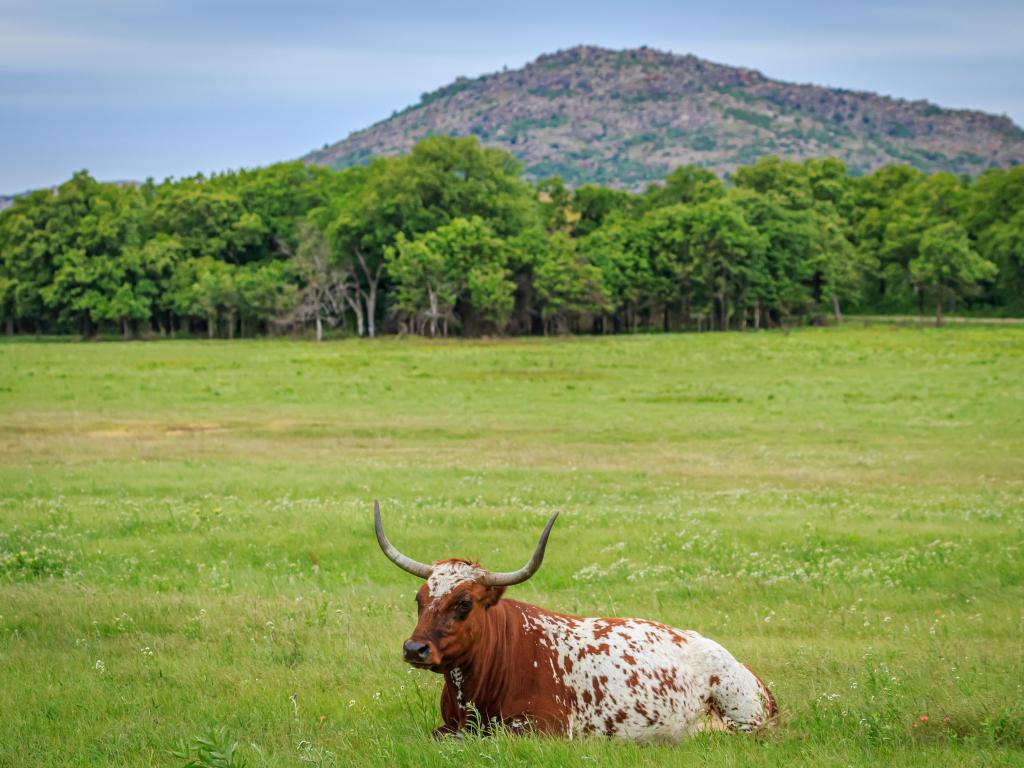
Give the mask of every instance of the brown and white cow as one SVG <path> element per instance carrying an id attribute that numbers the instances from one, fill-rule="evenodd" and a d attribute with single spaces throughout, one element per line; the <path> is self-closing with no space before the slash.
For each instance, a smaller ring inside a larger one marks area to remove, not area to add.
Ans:
<path id="1" fill-rule="evenodd" d="M 460 559 L 441 560 L 427 566 L 401 554 L 384 535 L 379 505 L 375 500 L 376 539 L 389 559 L 406 571 L 427 580 L 416 595 L 419 617 L 415 631 L 402 647 L 405 662 L 445 675 L 441 701 L 443 723 L 434 735 L 456 734 L 475 718 L 485 726 L 496 721 L 513 730 L 531 730 L 571 738 L 593 734 L 636 740 L 674 740 L 704 729 L 754 730 L 773 720 L 778 712 L 775 699 L 760 679 L 719 644 L 693 632 L 642 619 L 584 618 L 555 613 L 502 597 L 506 587 L 527 581 L 540 567 L 556 513 L 550 519 L 529 562 L 517 572 L 489 572 L 476 563 Z"/>

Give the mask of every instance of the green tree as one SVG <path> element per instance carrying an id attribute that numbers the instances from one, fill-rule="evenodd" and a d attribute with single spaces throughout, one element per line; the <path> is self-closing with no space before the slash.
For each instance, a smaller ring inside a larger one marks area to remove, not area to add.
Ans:
<path id="1" fill-rule="evenodd" d="M 564 231 L 568 229 L 572 220 L 578 217 L 577 213 L 571 209 L 572 195 L 562 179 L 556 176 L 539 182 L 536 187 L 538 199 L 544 223 L 548 232 Z"/>
<path id="2" fill-rule="evenodd" d="M 266 232 L 263 222 L 257 214 L 246 210 L 241 198 L 232 192 L 219 190 L 216 183 L 197 177 L 173 184 L 165 182 L 157 191 L 152 210 L 152 225 L 156 232 L 177 237 L 185 253 L 192 258 L 209 258 L 238 264 L 260 258 L 259 250 Z"/>
<path id="3" fill-rule="evenodd" d="M 534 283 L 539 299 L 545 335 L 552 326 L 557 333 L 567 333 L 569 322 L 582 316 L 601 312 L 609 306 L 600 270 L 588 261 L 585 255 L 577 251 L 575 242 L 564 233 L 557 232 L 551 238 L 547 248 L 539 253 L 533 271 Z"/>
<path id="4" fill-rule="evenodd" d="M 54 196 L 48 191 L 41 190 L 16 198 L 11 208 L 0 213 L 0 274 L 4 282 L 3 318 L 7 332 L 12 333 L 25 326 L 33 326 L 38 331 L 53 318 L 43 300 L 43 291 L 51 284 L 55 268 L 51 234 Z"/>
<path id="5" fill-rule="evenodd" d="M 162 333 L 166 333 L 173 336 L 175 331 L 175 317 L 171 297 L 173 277 L 180 263 L 184 258 L 184 250 L 177 237 L 163 234 L 157 234 L 145 242 L 139 255 L 139 259 L 143 268 L 142 273 L 154 284 L 155 292 L 153 296 L 152 309 L 158 327 Z"/>
<path id="6" fill-rule="evenodd" d="M 361 296 L 366 308 L 368 335 L 374 336 L 379 291 L 386 280 L 387 253 L 401 233 L 408 242 L 425 233 L 435 231 L 457 219 L 481 219 L 493 233 L 502 238 L 512 237 L 537 219 L 537 202 L 529 186 L 519 177 L 520 165 L 509 153 L 480 146 L 475 137 L 455 139 L 441 136 L 426 139 L 417 144 L 409 156 L 375 160 L 368 168 L 350 170 L 354 181 L 349 192 L 335 203 L 336 216 L 329 230 L 338 261 L 350 260 L 358 276 Z"/>
<path id="7" fill-rule="evenodd" d="M 760 194 L 775 193 L 781 200 L 783 205 L 790 209 L 805 209 L 812 206 L 814 199 L 814 193 L 807 167 L 803 164 L 785 160 L 773 156 L 761 157 L 754 165 L 739 167 L 732 177 L 737 188 L 751 190 Z"/>
<path id="8" fill-rule="evenodd" d="M 454 309 L 458 294 L 458 283 L 450 271 L 445 254 L 426 239 L 408 240 L 400 233 L 395 245 L 388 253 L 389 269 L 397 284 L 397 308 L 408 316 L 411 332 L 436 336 L 440 333 L 447 338 L 450 323 L 454 320 Z"/>
<path id="9" fill-rule="evenodd" d="M 362 315 L 355 275 L 347 266 L 334 263 L 328 243 L 320 229 L 312 221 L 301 222 L 298 231 L 298 244 L 294 259 L 294 267 L 301 284 L 295 294 L 296 304 L 284 320 L 289 323 L 314 321 L 317 343 L 322 340 L 324 323 L 335 326 L 344 320 L 346 304 L 354 310 L 358 323 L 358 333 L 362 335 Z"/>
<path id="10" fill-rule="evenodd" d="M 693 165 L 680 166 L 667 175 L 664 184 L 650 186 L 642 198 L 641 204 L 643 208 L 648 209 L 680 204 L 690 205 L 704 202 L 724 195 L 726 190 L 724 183 L 710 171 Z"/>
<path id="11" fill-rule="evenodd" d="M 394 247 L 388 250 L 388 267 L 397 283 L 398 306 L 408 316 L 413 332 L 448 335 L 450 322 L 457 319 L 465 328 L 502 330 L 513 308 L 515 287 L 507 267 L 507 254 L 502 242 L 479 216 L 468 219 L 457 218 L 413 240 L 400 233 Z"/>
<path id="12" fill-rule="evenodd" d="M 644 308 L 649 306 L 649 288 L 655 280 L 650 257 L 637 233 L 640 226 L 637 221 L 619 216 L 613 216 L 589 235 L 579 241 L 578 248 L 586 257 L 588 261 L 599 269 L 608 300 L 609 321 L 605 326 L 605 330 L 624 331 L 636 331 L 640 322 L 640 315 Z"/>
<path id="13" fill-rule="evenodd" d="M 662 328 L 670 331 L 670 316 L 673 310 L 680 309 L 685 323 L 690 323 L 694 302 L 694 272 L 698 255 L 693 248 L 692 236 L 695 206 L 677 203 L 648 211 L 629 227 L 629 249 L 644 262 L 643 268 L 634 275 L 641 280 L 636 288 L 641 300 L 636 303 L 650 324 L 660 315 Z"/>
<path id="14" fill-rule="evenodd" d="M 14 325 L 16 314 L 16 306 L 17 284 L 16 280 L 5 273 L 2 264 L 0 264 L 0 318 L 3 319 L 6 335 L 13 335 L 14 331 Z"/>
<path id="15" fill-rule="evenodd" d="M 177 265 L 169 279 L 170 306 L 175 313 L 188 319 L 197 318 L 205 322 L 208 338 L 213 339 L 218 333 L 221 317 L 226 319 L 226 335 L 232 339 L 234 334 L 234 323 L 241 305 L 241 297 L 235 281 L 236 269 L 233 265 L 207 257 L 181 260 Z"/>
<path id="16" fill-rule="evenodd" d="M 969 290 L 977 286 L 979 282 L 993 278 L 997 271 L 994 264 L 978 255 L 971 247 L 965 230 L 957 222 L 945 222 L 931 227 L 922 235 L 919 255 L 910 262 L 910 271 L 915 281 L 923 290 L 933 293 L 936 307 L 936 324 L 941 325 L 943 305 L 947 298 L 953 301 L 958 292 Z"/>
<path id="17" fill-rule="evenodd" d="M 1007 220 L 995 223 L 983 232 L 978 242 L 978 249 L 998 267 L 997 293 L 993 298 L 996 304 L 1004 307 L 1007 311 L 1019 313 L 1024 312 L 1024 206 Z"/>
<path id="18" fill-rule="evenodd" d="M 139 260 L 135 251 L 141 244 L 142 198 L 138 190 L 101 184 L 82 171 L 60 187 L 50 205 L 46 247 L 53 270 L 52 280 L 39 291 L 45 305 L 56 314 L 58 321 L 66 325 L 78 319 L 83 335 L 89 335 L 98 323 L 105 320 L 120 320 L 126 334 L 128 321 L 145 319 L 144 311 L 148 305 L 144 295 L 136 296 L 133 289 L 140 278 Z M 148 286 L 142 286 L 143 295 L 151 293 Z M 133 284 L 123 289 L 126 280 Z"/>
<path id="19" fill-rule="evenodd" d="M 964 222 L 979 254 L 997 265 L 998 274 L 990 300 L 994 304 L 1014 313 L 1024 312 L 1024 166 L 1017 166 L 1008 170 L 992 169 L 981 175 L 968 191 Z"/>
<path id="20" fill-rule="evenodd" d="M 591 184 L 576 188 L 573 197 L 572 206 L 578 216 L 572 227 L 573 236 L 579 238 L 589 235 L 604 223 L 612 214 L 629 212 L 635 205 L 634 197 L 625 191 Z"/>
<path id="21" fill-rule="evenodd" d="M 237 270 L 236 279 L 240 302 L 240 334 L 245 337 L 252 330 L 269 330 L 271 323 L 297 305 L 298 287 L 290 280 L 291 264 L 278 260 L 247 264 Z"/>
<path id="22" fill-rule="evenodd" d="M 691 247 L 699 256 L 696 272 L 706 294 L 710 300 L 707 309 L 711 327 L 728 331 L 732 318 L 738 317 L 741 327 L 745 325 L 751 287 L 761 272 L 759 268 L 767 247 L 766 238 L 747 221 L 740 207 L 729 197 L 710 200 L 692 208 Z"/>

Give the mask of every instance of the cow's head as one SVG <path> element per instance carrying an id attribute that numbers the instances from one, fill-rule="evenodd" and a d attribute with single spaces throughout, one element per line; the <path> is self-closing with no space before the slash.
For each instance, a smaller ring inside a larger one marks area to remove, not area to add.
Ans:
<path id="1" fill-rule="evenodd" d="M 415 561 L 399 552 L 388 540 L 383 530 L 379 504 L 374 500 L 376 538 L 386 556 L 403 570 L 426 580 L 416 595 L 419 618 L 413 634 L 403 645 L 403 657 L 411 665 L 445 673 L 470 659 L 486 629 L 487 620 L 486 613 L 501 597 L 506 587 L 526 581 L 537 571 L 542 562 L 549 534 L 557 516 L 556 512 L 548 521 L 532 556 L 525 566 L 515 572 L 489 572 L 476 563 L 460 559 L 441 560 L 429 565 Z"/>

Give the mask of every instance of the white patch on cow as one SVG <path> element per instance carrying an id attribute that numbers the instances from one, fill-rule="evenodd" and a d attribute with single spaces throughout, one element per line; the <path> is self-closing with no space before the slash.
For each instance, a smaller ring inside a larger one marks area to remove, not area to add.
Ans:
<path id="1" fill-rule="evenodd" d="M 458 585 L 465 582 L 478 580 L 486 573 L 482 568 L 465 562 L 450 560 L 438 563 L 434 565 L 427 580 L 428 594 L 432 600 L 436 600 L 448 594 Z"/>
<path id="2" fill-rule="evenodd" d="M 764 723 L 768 716 L 767 693 L 754 675 L 718 644 L 698 634 L 643 620 L 578 619 L 544 612 L 523 612 L 524 622 L 545 639 L 556 655 L 551 664 L 552 675 L 571 692 L 566 735 L 570 738 L 596 733 L 627 739 L 673 741 L 704 728 L 709 710 L 719 713 L 727 725 L 739 730 L 750 730 Z"/>
<path id="3" fill-rule="evenodd" d="M 462 671 L 459 667 L 454 667 L 450 674 L 452 682 L 456 690 L 456 700 L 457 706 L 460 712 L 464 709 L 463 694 L 462 688 L 464 679 Z"/>

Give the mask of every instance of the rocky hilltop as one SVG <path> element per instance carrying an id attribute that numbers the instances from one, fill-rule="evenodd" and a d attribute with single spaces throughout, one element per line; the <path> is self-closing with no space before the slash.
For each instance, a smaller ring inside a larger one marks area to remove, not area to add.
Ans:
<path id="1" fill-rule="evenodd" d="M 1024 162 L 1024 132 L 1008 118 L 975 111 L 944 109 L 928 102 L 896 99 L 871 93 L 776 81 L 754 70 L 716 64 L 690 55 L 679 55 L 646 48 L 620 51 L 583 46 L 540 57 L 523 68 L 462 79 L 422 96 L 418 104 L 306 156 L 306 162 L 342 167 L 367 162 L 370 157 L 407 152 L 415 142 L 429 135 L 477 135 L 483 144 L 508 150 L 521 159 L 531 179 L 558 175 L 571 184 L 592 182 L 639 189 L 679 165 L 693 163 L 723 174 L 767 154 L 798 160 L 827 155 L 842 158 L 853 172 L 866 172 L 889 163 L 907 163 L 929 172 L 943 170 L 974 175 L 991 166 L 1007 166 Z"/>

